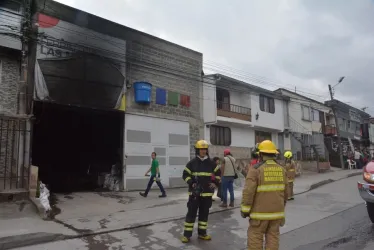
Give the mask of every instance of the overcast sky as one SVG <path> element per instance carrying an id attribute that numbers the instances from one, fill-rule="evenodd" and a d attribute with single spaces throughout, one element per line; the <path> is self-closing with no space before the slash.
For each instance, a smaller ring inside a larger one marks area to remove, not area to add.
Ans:
<path id="1" fill-rule="evenodd" d="M 57 0 L 60 2 L 96 15 L 182 45 L 204 53 L 205 72 L 219 72 L 272 90 L 279 87 L 298 90 L 300 94 L 307 94 L 319 101 L 328 100 L 328 84 L 335 85 L 341 76 L 346 76 L 345 80 L 336 87 L 335 99 L 336 98 L 358 108 L 368 107 L 367 112 L 374 114 L 374 65 L 374 0 L 219 0 L 112 0 L 108 1 L 96 0 Z"/>

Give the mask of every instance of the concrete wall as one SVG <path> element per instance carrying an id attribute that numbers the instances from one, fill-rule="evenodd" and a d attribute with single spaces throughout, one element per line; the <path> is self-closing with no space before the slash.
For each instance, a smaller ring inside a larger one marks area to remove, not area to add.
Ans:
<path id="1" fill-rule="evenodd" d="M 0 47 L 0 113 L 6 113 L 13 114 L 17 113 L 17 103 L 18 91 L 20 72 L 20 66 L 19 53 L 21 52 L 8 50 Z"/>
<path id="2" fill-rule="evenodd" d="M 252 122 L 255 127 L 258 127 L 282 131 L 284 130 L 284 111 L 283 113 L 284 105 L 283 100 L 275 99 L 275 112 L 274 114 L 266 112 L 261 111 L 260 108 L 259 94 L 257 93 L 251 93 Z M 259 116 L 258 120 L 256 120 L 256 115 L 258 112 Z"/>
<path id="3" fill-rule="evenodd" d="M 161 118 L 168 118 L 178 120 L 187 120 L 190 125 L 190 134 L 191 156 L 194 156 L 193 144 L 199 139 L 203 137 L 202 106 L 201 104 L 202 96 L 202 82 L 201 78 L 202 68 L 202 54 L 192 50 L 136 30 L 120 25 L 104 19 L 75 9 L 50 0 L 45 3 L 45 0 L 36 0 L 38 6 L 44 14 L 52 16 L 57 16 L 62 20 L 91 30 L 105 35 L 126 41 L 126 47 L 121 54 L 126 53 L 126 79 L 129 84 L 133 83 L 137 81 L 146 81 L 153 84 L 152 102 L 149 106 L 144 106 L 134 103 L 134 98 L 133 89 L 128 90 L 126 101 L 127 105 L 126 112 L 140 114 L 147 114 L 157 116 Z M 161 105 L 155 104 L 155 91 L 157 87 L 163 88 L 169 91 L 173 91 L 190 96 L 191 107 Z"/>
<path id="4" fill-rule="evenodd" d="M 130 83 L 138 81 L 145 81 L 149 82 L 153 85 L 152 92 L 152 101 L 150 105 L 140 105 L 134 102 L 134 92 L 133 88 L 127 91 L 127 105 L 126 112 L 133 113 L 155 115 L 162 118 L 167 118 L 184 121 L 188 121 L 190 125 L 190 153 L 192 158 L 195 154 L 193 146 L 197 140 L 203 138 L 204 127 L 202 118 L 201 109 L 202 101 L 200 95 L 202 91 L 202 81 L 201 77 L 202 67 L 202 54 L 178 47 L 173 45 L 168 48 L 161 48 L 151 44 L 142 44 L 134 41 L 128 42 L 127 73 L 127 78 Z M 161 88 L 181 94 L 190 96 L 191 107 L 180 106 L 160 105 L 155 103 L 156 91 L 157 87 Z"/>
<path id="5" fill-rule="evenodd" d="M 318 102 L 289 91 L 285 90 L 276 91 L 284 95 L 289 96 L 291 100 L 290 100 L 288 108 L 289 108 L 289 113 L 290 117 L 303 127 L 305 128 L 305 131 L 295 131 L 305 133 L 307 132 L 311 134 L 313 132 L 321 132 L 321 121 L 312 121 L 312 119 L 308 120 L 304 119 L 303 116 L 302 105 L 309 107 L 309 109 L 313 109 L 324 112 L 325 114 L 329 112 L 330 108 L 323 104 Z"/>
<path id="6" fill-rule="evenodd" d="M 209 150 L 211 158 L 216 156 L 223 157 L 223 153 L 224 149 L 229 148 L 234 156 L 239 159 L 249 159 L 250 157 L 251 150 L 255 145 L 254 130 L 248 127 L 242 127 L 238 125 L 233 124 L 229 125 L 225 124 L 219 124 L 218 122 L 217 126 L 229 127 L 231 131 L 231 146 L 223 146 L 211 145 Z M 210 144 L 210 127 L 205 127 L 205 138 Z"/>
<path id="7" fill-rule="evenodd" d="M 126 190 L 143 189 L 147 184 L 150 178 L 143 175 L 149 168 L 151 164 L 151 153 L 156 152 L 160 165 L 160 171 L 163 184 L 166 187 L 177 187 L 186 185 L 181 177 L 184 169 L 187 163 L 190 159 L 189 134 L 189 126 L 188 122 L 184 122 L 141 115 L 132 115 L 126 114 L 125 123 L 125 136 L 124 140 L 125 146 L 125 154 L 127 155 L 125 180 L 124 182 Z"/>

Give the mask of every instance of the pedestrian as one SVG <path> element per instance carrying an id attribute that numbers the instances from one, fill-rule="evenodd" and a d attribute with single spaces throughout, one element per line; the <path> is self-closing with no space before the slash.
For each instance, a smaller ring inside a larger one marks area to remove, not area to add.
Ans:
<path id="1" fill-rule="evenodd" d="M 293 155 L 291 151 L 286 151 L 284 155 L 285 161 L 285 166 L 288 182 L 288 190 L 287 188 L 288 193 L 287 198 L 288 196 L 288 200 L 294 200 L 294 195 L 293 190 L 294 186 L 294 182 L 296 174 L 296 165 L 294 161 L 293 160 Z"/>
<path id="2" fill-rule="evenodd" d="M 230 207 L 234 207 L 234 185 L 233 187 L 235 177 L 237 177 L 235 167 L 235 159 L 231 154 L 230 149 L 225 149 L 224 152 L 224 158 L 222 163 L 221 164 L 221 170 L 222 192 L 222 202 L 220 206 L 220 207 L 227 208 L 228 196 L 227 194 L 229 191 L 230 195 L 230 201 L 229 205 Z"/>
<path id="3" fill-rule="evenodd" d="M 222 202 L 221 190 L 222 192 L 221 177 L 219 176 L 215 176 L 215 177 L 219 182 L 219 184 L 217 190 L 217 197 L 221 199 Z M 217 172 L 220 168 L 220 161 L 219 157 L 215 157 L 214 156 L 213 161 L 215 163 L 216 169 L 215 167 L 214 172 Z M 216 201 L 213 199 L 212 197 L 212 201 Z"/>
<path id="4" fill-rule="evenodd" d="M 250 217 L 248 232 L 248 250 L 270 249 L 275 250 L 279 250 L 279 243 L 280 227 L 284 225 L 285 221 L 285 207 L 287 199 L 287 189 L 288 183 L 285 169 L 275 161 L 278 153 L 274 144 L 270 140 L 266 140 L 259 144 L 260 162 L 250 169 L 247 175 L 242 197 L 241 216 L 244 218 Z M 264 235 L 265 237 L 265 245 L 264 242 Z"/>
<path id="5" fill-rule="evenodd" d="M 360 158 L 361 160 L 361 155 L 358 149 L 356 148 L 354 152 L 354 159 L 356 163 L 356 167 L 357 169 L 361 169 L 361 163 Z"/>
<path id="6" fill-rule="evenodd" d="M 252 167 L 259 162 L 259 155 L 257 151 L 256 151 L 252 153 L 252 158 L 250 162 L 250 166 Z"/>
<path id="7" fill-rule="evenodd" d="M 188 209 L 184 225 L 184 233 L 181 239 L 182 243 L 188 243 L 192 235 L 195 221 L 198 212 L 198 238 L 204 240 L 211 240 L 211 236 L 207 234 L 209 210 L 212 205 L 212 197 L 215 189 L 219 184 L 219 180 L 211 176 L 220 176 L 220 170 L 218 169 L 214 172 L 216 168 L 215 163 L 209 158 L 208 149 L 208 143 L 204 140 L 198 140 L 195 145 L 196 157 L 188 162 L 183 172 L 183 180 L 189 185 L 189 197 L 187 205 Z"/>
<path id="8" fill-rule="evenodd" d="M 140 195 L 146 198 L 154 182 L 157 184 L 161 192 L 161 195 L 158 196 L 161 198 L 167 197 L 166 193 L 161 182 L 160 177 L 159 162 L 156 158 L 157 155 L 156 152 L 152 152 L 151 157 L 152 157 L 152 161 L 151 166 L 145 174 L 145 176 L 149 176 L 148 174 L 151 173 L 150 175 L 150 178 L 146 189 L 144 193 L 140 191 Z"/>

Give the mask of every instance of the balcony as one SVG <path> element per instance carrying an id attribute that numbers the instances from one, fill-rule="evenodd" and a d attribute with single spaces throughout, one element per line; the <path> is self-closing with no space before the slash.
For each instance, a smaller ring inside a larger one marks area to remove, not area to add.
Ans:
<path id="1" fill-rule="evenodd" d="M 324 131 L 325 135 L 337 135 L 337 130 L 335 125 L 325 125 L 325 127 Z"/>
<path id="2" fill-rule="evenodd" d="M 220 116 L 242 120 L 251 122 L 251 108 L 244 107 L 232 104 L 217 101 L 217 115 Z"/>

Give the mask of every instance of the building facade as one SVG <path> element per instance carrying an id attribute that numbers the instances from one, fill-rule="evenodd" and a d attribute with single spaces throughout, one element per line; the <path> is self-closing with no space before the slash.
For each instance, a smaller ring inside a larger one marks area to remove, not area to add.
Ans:
<path id="1" fill-rule="evenodd" d="M 19 102 L 19 93 L 22 49 L 21 42 L 21 37 L 22 17 L 24 13 L 23 1 L 15 0 L 5 0 L 0 2 L 0 201 L 2 200 L 1 191 L 8 190 L 6 191 L 27 187 L 25 180 L 28 175 L 24 172 L 22 167 L 23 163 L 19 161 L 20 158 L 17 152 L 21 152 L 19 147 L 20 143 L 20 131 L 24 129 L 19 125 L 24 121 L 18 117 Z"/>
<path id="2" fill-rule="evenodd" d="M 324 134 L 326 127 L 326 117 L 329 117 L 329 113 L 331 113 L 331 109 L 324 104 L 307 97 L 291 91 L 282 88 L 275 91 L 290 98 L 289 106 L 289 126 L 291 138 L 291 149 L 295 156 L 295 159 L 302 160 L 310 159 L 316 157 L 316 149 L 319 158 L 327 158 L 328 155 L 325 149 L 324 140 Z"/>
<path id="3" fill-rule="evenodd" d="M 363 123 L 364 124 L 369 122 L 370 115 L 363 111 L 344 103 L 337 100 L 327 101 L 324 103 L 329 107 L 335 106 L 335 114 L 338 120 L 339 130 L 342 143 L 343 155 L 348 156 L 350 152 L 354 152 L 354 148 L 360 148 L 364 146 L 363 143 L 363 135 L 369 135 L 368 126 L 363 127 Z M 339 153 L 337 141 L 337 129 L 334 122 L 330 124 L 327 124 L 325 132 L 325 143 L 329 152 L 330 156 L 330 161 L 333 166 L 340 166 Z"/>
<path id="4" fill-rule="evenodd" d="M 194 145 L 197 140 L 203 138 L 204 126 L 202 118 L 202 79 L 202 54 L 142 32 L 123 26 L 53 1 L 38 0 L 37 3 L 42 11 L 37 13 L 39 32 L 44 35 L 38 40 L 35 68 L 35 101 L 46 103 L 50 102 L 90 109 L 104 109 L 103 114 L 120 110 L 124 114 L 120 132 L 117 136 L 123 142 L 110 147 L 120 147 L 123 170 L 123 189 L 128 190 L 144 189 L 149 179 L 143 175 L 151 165 L 151 153 L 156 151 L 160 164 L 161 178 L 166 187 L 186 186 L 181 177 L 185 164 L 195 155 Z M 109 128 L 100 130 L 96 130 L 95 134 L 106 134 Z M 74 91 L 76 85 L 81 85 L 80 91 Z M 72 80 L 76 82 L 75 86 L 69 85 Z M 77 70 L 67 70 L 73 66 Z M 76 68 L 85 66 L 81 71 Z M 55 91 L 58 85 L 59 91 Z"/>
<path id="5" fill-rule="evenodd" d="M 208 75 L 204 77 L 203 92 L 205 132 L 205 139 L 211 144 L 209 153 L 213 156 L 223 156 L 223 149 L 229 148 L 236 159 L 241 159 L 246 160 L 251 158 L 251 153 L 256 144 L 266 139 L 272 140 L 282 152 L 286 149 L 290 149 L 290 138 L 284 133 L 285 129 L 288 124 L 287 115 L 288 98 L 267 90 L 220 74 Z"/>

